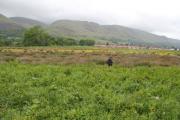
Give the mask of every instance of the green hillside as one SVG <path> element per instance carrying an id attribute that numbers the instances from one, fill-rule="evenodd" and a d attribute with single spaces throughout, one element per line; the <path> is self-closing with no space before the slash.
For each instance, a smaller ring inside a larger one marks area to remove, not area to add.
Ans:
<path id="1" fill-rule="evenodd" d="M 3 34 L 7 35 L 8 36 L 18 36 L 22 34 L 22 31 L 25 29 L 23 27 L 17 24 L 8 18 L 1 14 L 0 15 L 0 33 Z"/>
<path id="2" fill-rule="evenodd" d="M 43 26 L 41 27 L 46 26 L 46 24 L 42 22 L 28 18 L 20 17 L 11 17 L 10 19 L 19 25 L 24 26 L 22 27 L 29 28 L 34 26 L 38 26 L 36 25 L 41 26 Z"/>
<path id="3" fill-rule="evenodd" d="M 42 22 L 35 20 L 27 18 L 21 17 L 14 17 L 8 18 L 3 15 L 0 14 L 0 34 L 4 34 L 8 36 L 17 36 L 22 35 L 24 30 L 31 27 L 36 25 L 44 27 L 52 36 L 65 37 L 71 37 L 79 39 L 82 38 L 88 38 L 95 39 L 97 44 L 98 43 L 105 43 L 107 42 L 117 44 L 127 44 L 136 45 L 151 46 L 156 47 L 171 48 L 173 47 L 180 48 L 180 40 L 171 39 L 164 36 L 160 36 L 156 35 L 140 30 L 126 27 L 118 25 L 100 25 L 96 23 L 92 22 L 84 21 L 62 20 L 55 21 L 55 22 L 49 25 L 47 25 Z"/>
<path id="4" fill-rule="evenodd" d="M 155 35 L 144 31 L 139 30 L 121 26 L 117 25 L 100 25 L 96 23 L 84 21 L 78 21 L 64 20 L 60 20 L 51 24 L 48 29 L 49 31 L 52 35 L 61 36 L 81 37 L 93 38 L 97 40 L 110 41 L 108 42 L 118 43 L 122 43 L 127 44 L 127 43 L 131 44 L 140 45 L 147 45 L 157 47 L 172 47 L 172 46 L 176 47 L 180 47 L 180 41 L 162 36 Z"/>

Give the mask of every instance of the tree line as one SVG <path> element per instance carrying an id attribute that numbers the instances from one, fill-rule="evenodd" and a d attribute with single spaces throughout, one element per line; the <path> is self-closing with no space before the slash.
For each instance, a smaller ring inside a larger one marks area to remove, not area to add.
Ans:
<path id="1" fill-rule="evenodd" d="M 82 39 L 78 40 L 73 38 L 63 37 L 54 37 L 48 34 L 42 27 L 38 26 L 34 26 L 34 27 L 27 29 L 24 33 L 23 37 L 17 37 L 15 38 L 3 36 L 3 34 L 0 34 L 0 46 L 74 46 L 78 45 L 83 46 L 94 46 L 95 44 L 95 40 L 89 39 Z"/>

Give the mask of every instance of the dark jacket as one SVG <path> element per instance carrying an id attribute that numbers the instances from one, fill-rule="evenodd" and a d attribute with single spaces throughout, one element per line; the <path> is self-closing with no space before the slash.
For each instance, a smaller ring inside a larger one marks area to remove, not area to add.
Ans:
<path id="1" fill-rule="evenodd" d="M 111 58 L 109 58 L 106 63 L 107 63 L 108 66 L 112 66 L 113 62 Z"/>

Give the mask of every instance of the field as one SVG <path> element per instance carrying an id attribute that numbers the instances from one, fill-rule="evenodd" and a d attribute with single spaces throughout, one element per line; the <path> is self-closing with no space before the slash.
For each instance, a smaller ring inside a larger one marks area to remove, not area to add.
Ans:
<path id="1" fill-rule="evenodd" d="M 84 47 L 74 47 L 52 48 L 37 47 L 33 48 L 0 48 L 0 115 L 0 119 L 5 120 L 180 120 L 180 71 L 180 54 L 178 51 L 158 50 L 134 50 L 130 49 L 108 48 Z M 115 63 L 112 67 L 106 66 L 104 61 L 110 56 L 112 56 Z"/>
<path id="2" fill-rule="evenodd" d="M 179 66 L 180 64 L 180 51 L 160 50 L 135 49 L 119 48 L 112 48 L 90 47 L 39 47 L 17 48 L 13 48 L 9 47 L 11 48 L 0 48 L 0 63 L 5 63 L 11 61 L 18 61 L 22 63 L 33 64 L 81 64 L 94 63 L 102 65 L 106 63 L 104 62 L 110 57 L 112 57 L 115 64 L 128 67 L 129 66 L 137 66 L 142 65 L 151 66 L 155 65 L 162 66 Z"/>

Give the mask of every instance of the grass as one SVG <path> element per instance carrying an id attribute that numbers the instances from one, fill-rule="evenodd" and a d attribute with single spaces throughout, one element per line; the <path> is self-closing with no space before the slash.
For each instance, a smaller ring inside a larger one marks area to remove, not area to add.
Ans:
<path id="1" fill-rule="evenodd" d="M 180 118 L 180 73 L 180 67 L 168 67 L 154 66 L 150 67 L 146 66 L 126 67 L 122 67 L 118 65 L 112 67 L 108 67 L 104 65 L 88 64 L 53 65 L 43 64 L 23 64 L 16 62 L 10 62 L 8 63 L 0 64 L 0 119 L 5 120 L 179 120 Z"/>
<path id="2" fill-rule="evenodd" d="M 87 52 L 88 53 L 102 53 L 119 54 L 147 54 L 164 55 L 175 55 L 180 56 L 180 51 L 167 50 L 163 49 L 157 50 L 159 49 L 136 49 L 120 48 L 100 47 L 84 46 L 70 46 L 58 47 L 52 46 L 54 47 L 0 47 L 0 51 L 3 52 L 14 52 L 12 53 L 21 52 L 28 51 L 28 50 L 32 52 L 43 52 L 41 51 L 48 52 L 69 52 L 73 51 L 77 53 Z"/>
<path id="3" fill-rule="evenodd" d="M 0 120 L 82 120 L 180 120 L 180 115 L 180 51 L 160 50 L 132 49 L 122 48 L 111 48 L 89 47 L 30 47 L 26 48 L 22 47 L 0 47 Z M 105 65 L 105 62 L 109 56 L 113 57 L 114 64 L 112 68 Z"/>

